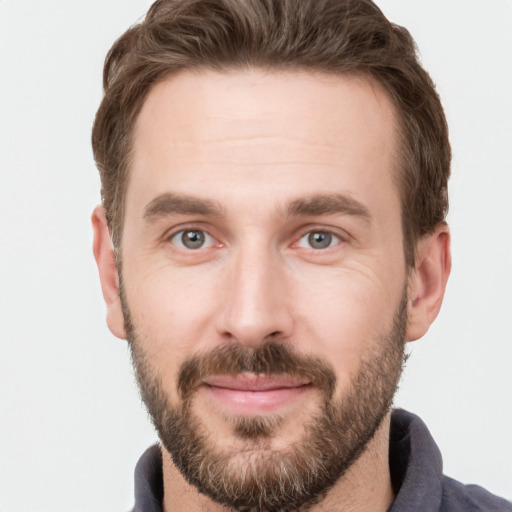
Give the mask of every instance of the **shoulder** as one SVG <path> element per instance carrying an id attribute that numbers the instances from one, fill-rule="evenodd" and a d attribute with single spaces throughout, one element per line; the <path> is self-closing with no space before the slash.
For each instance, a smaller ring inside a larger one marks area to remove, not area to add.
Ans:
<path id="1" fill-rule="evenodd" d="M 423 512 L 512 512 L 512 503 L 492 494 L 481 487 L 474 485 L 465 485 L 443 474 L 442 456 L 427 427 L 420 418 L 404 410 L 395 410 L 392 415 L 390 438 L 390 472 L 396 498 L 388 512 L 409 512 L 419 510 Z"/>
<path id="2" fill-rule="evenodd" d="M 162 512 L 163 492 L 162 452 L 159 445 L 153 445 L 143 454 L 139 460 L 135 469 L 135 505 L 131 512 Z"/>
<path id="3" fill-rule="evenodd" d="M 512 503 L 491 493 L 485 489 L 477 485 L 465 485 L 451 478 L 445 476 L 443 479 L 442 503 L 439 512 L 512 512 Z"/>

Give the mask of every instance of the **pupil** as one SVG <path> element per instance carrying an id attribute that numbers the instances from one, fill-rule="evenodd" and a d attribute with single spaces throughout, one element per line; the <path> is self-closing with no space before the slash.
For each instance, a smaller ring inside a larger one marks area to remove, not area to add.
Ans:
<path id="1" fill-rule="evenodd" d="M 311 233 L 308 238 L 309 238 L 309 242 L 311 247 L 315 249 L 321 249 L 326 248 L 330 246 L 332 240 L 332 236 L 329 233 L 317 232 L 315 233 Z"/>
<path id="2" fill-rule="evenodd" d="M 204 244 L 205 238 L 204 234 L 200 231 L 187 231 L 182 236 L 182 241 L 185 247 L 191 249 L 195 249 L 199 248 Z"/>

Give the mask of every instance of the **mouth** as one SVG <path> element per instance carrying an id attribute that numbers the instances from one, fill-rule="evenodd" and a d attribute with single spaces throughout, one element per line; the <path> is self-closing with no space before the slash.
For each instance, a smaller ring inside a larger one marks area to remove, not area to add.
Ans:
<path id="1" fill-rule="evenodd" d="M 311 381 L 303 380 L 287 376 L 270 376 L 245 373 L 240 375 L 230 376 L 212 376 L 204 379 L 202 387 L 208 392 L 212 400 L 232 414 L 243 415 L 260 415 L 266 413 L 274 413 L 279 412 L 287 406 L 293 405 L 301 396 L 311 388 Z"/>

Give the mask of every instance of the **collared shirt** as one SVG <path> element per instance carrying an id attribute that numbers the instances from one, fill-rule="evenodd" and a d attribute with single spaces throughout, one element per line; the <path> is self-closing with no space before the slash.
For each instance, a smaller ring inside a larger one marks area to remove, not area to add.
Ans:
<path id="1" fill-rule="evenodd" d="M 420 418 L 403 410 L 396 410 L 392 412 L 390 439 L 390 471 L 396 498 L 388 512 L 512 512 L 512 503 L 496 496 L 476 485 L 465 485 L 443 475 L 441 454 L 426 426 Z M 145 452 L 138 463 L 135 472 L 135 506 L 132 512 L 162 512 L 163 490 L 162 458 L 160 447 L 155 444 Z"/>

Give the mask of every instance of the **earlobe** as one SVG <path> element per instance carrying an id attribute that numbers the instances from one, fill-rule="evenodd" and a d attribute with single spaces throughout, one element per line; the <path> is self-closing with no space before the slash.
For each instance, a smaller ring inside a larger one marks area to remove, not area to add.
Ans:
<path id="1" fill-rule="evenodd" d="M 406 333 L 406 340 L 411 341 L 421 338 L 427 331 L 439 313 L 451 268 L 450 235 L 448 227 L 445 222 L 438 226 L 434 232 L 423 237 L 417 244 L 415 268 L 410 272 L 408 286 L 408 323 Z"/>
<path id="2" fill-rule="evenodd" d="M 102 291 L 107 310 L 107 324 L 112 333 L 117 337 L 123 339 L 127 338 L 124 326 L 124 319 L 119 294 L 119 279 L 114 250 L 112 243 L 105 210 L 103 207 L 99 206 L 94 210 L 91 218 L 94 236 L 93 247 L 93 252 L 98 268 Z"/>

